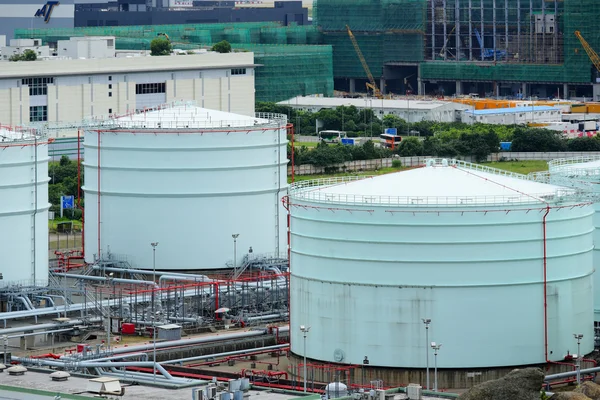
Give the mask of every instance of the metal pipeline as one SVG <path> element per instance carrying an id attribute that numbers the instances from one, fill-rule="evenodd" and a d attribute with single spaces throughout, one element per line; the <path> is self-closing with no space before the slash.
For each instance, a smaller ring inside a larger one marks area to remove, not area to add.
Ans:
<path id="1" fill-rule="evenodd" d="M 51 307 L 56 308 L 54 301 L 51 296 L 43 295 L 36 295 L 35 297 L 40 299 L 47 300 L 51 305 Z"/>
<path id="2" fill-rule="evenodd" d="M 86 322 L 91 323 L 100 322 L 103 318 L 97 317 L 86 320 L 72 320 L 67 322 L 59 323 L 50 323 L 35 325 L 30 325 L 12 328 L 4 329 L 0 330 L 0 336 L 15 333 L 19 333 L 27 331 L 33 331 L 52 328 L 61 328 L 69 326 L 85 324 Z"/>
<path id="3" fill-rule="evenodd" d="M 576 371 L 572 371 L 570 372 L 566 372 L 549 375 L 545 376 L 544 381 L 545 382 L 547 382 L 558 379 L 570 377 L 572 376 L 576 376 L 578 372 Z M 600 372 L 600 367 L 595 367 L 593 368 L 584 369 L 580 370 L 581 375 L 586 374 Z"/>
<path id="4" fill-rule="evenodd" d="M 8 339 L 15 338 L 30 336 L 42 335 L 46 334 L 64 332 L 71 331 L 75 328 L 63 328 L 65 329 L 60 329 L 48 331 L 36 332 L 31 333 L 8 336 L 7 337 Z"/>
<path id="5" fill-rule="evenodd" d="M 29 304 L 25 299 L 23 296 L 19 296 L 15 297 L 16 300 L 20 300 L 23 304 L 26 309 L 32 311 L 30 310 L 34 310 L 35 309 L 31 306 Z"/>
<path id="6" fill-rule="evenodd" d="M 117 356 L 113 356 L 98 358 L 91 359 L 87 360 L 97 362 L 106 361 L 119 360 L 138 357 L 142 357 L 142 361 L 148 361 L 148 353 L 139 352 L 138 353 L 124 354 Z M 66 356 L 61 356 L 60 360 L 77 361 L 86 361 L 80 357 Z"/>
<path id="7" fill-rule="evenodd" d="M 159 279 L 159 286 L 163 286 L 163 282 L 166 280 L 177 281 L 188 281 L 201 283 L 202 282 L 214 282 L 206 276 L 202 275 L 192 275 L 182 276 L 169 274 L 167 275 L 162 275 Z"/>
<path id="8" fill-rule="evenodd" d="M 197 356 L 164 361 L 160 364 L 173 364 L 177 363 L 182 364 L 185 362 L 203 360 L 211 358 L 231 356 L 234 355 L 243 355 L 247 353 L 254 353 L 258 351 L 265 351 L 276 350 L 289 347 L 289 344 L 284 344 L 280 345 L 276 345 L 250 349 L 233 351 L 221 353 L 217 353 L 208 355 Z"/>
<path id="9" fill-rule="evenodd" d="M 109 278 L 93 276 L 62 273 L 54 273 L 55 276 L 59 276 L 68 278 L 88 280 L 101 281 L 106 282 L 108 281 L 122 283 L 128 283 L 136 285 L 142 285 L 153 286 L 157 288 L 159 287 L 155 282 L 151 281 L 138 280 L 134 279 L 118 278 Z"/>
<path id="10" fill-rule="evenodd" d="M 221 341 L 251 337 L 256 336 L 261 336 L 266 334 L 266 330 L 253 330 L 255 331 L 250 331 L 235 333 L 214 335 L 191 339 L 184 339 L 164 342 L 156 343 L 156 349 L 161 349 L 163 348 L 187 346 L 217 341 Z M 147 344 L 149 345 L 132 346 L 120 348 L 113 348 L 113 354 L 136 352 L 153 349 L 155 345 L 153 344 Z"/>

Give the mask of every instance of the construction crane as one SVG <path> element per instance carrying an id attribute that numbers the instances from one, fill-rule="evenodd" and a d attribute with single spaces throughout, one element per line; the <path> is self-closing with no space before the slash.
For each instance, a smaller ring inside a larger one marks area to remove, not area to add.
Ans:
<path id="1" fill-rule="evenodd" d="M 600 58 L 598 55 L 587 42 L 583 37 L 580 32 L 581 31 L 575 31 L 575 36 L 578 38 L 587 54 L 590 59 L 598 71 L 600 72 Z"/>
<path id="2" fill-rule="evenodd" d="M 375 97 L 379 99 L 383 98 L 383 95 L 378 87 L 359 46 L 356 39 L 348 25 L 346 25 L 347 31 L 348 34 L 365 72 L 367 75 L 369 81 L 366 85 L 367 89 L 371 89 Z"/>
<path id="3" fill-rule="evenodd" d="M 169 37 L 168 34 L 164 33 L 157 33 L 157 35 L 158 37 L 163 36 L 165 37 L 167 41 L 171 42 Z"/>

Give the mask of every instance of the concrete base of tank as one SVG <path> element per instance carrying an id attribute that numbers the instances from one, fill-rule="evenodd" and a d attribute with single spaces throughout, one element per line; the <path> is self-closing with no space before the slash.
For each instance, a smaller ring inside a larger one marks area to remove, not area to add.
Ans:
<path id="1" fill-rule="evenodd" d="M 328 363 L 316 360 L 307 359 L 307 368 L 308 386 L 312 382 L 332 382 L 338 380 L 347 383 L 358 385 L 371 386 L 371 381 L 382 380 L 384 387 L 394 387 L 405 386 L 411 383 L 417 383 L 426 386 L 426 369 L 382 367 Z M 542 369 L 546 375 L 562 372 L 575 371 L 575 365 L 541 364 L 537 365 L 517 366 L 494 368 L 442 369 L 438 369 L 438 390 L 469 388 L 483 382 L 500 378 L 516 368 L 537 367 Z M 303 383 L 303 357 L 290 352 L 288 372 L 291 378 Z M 430 368 L 430 388 L 434 387 L 434 366 L 432 361 Z M 593 363 L 589 361 L 583 361 L 581 369 L 594 367 Z"/>

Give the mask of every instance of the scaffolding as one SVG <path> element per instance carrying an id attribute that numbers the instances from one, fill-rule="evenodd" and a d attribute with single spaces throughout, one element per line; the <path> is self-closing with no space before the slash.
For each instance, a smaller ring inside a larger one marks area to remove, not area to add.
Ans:
<path id="1" fill-rule="evenodd" d="M 345 0 L 316 0 L 314 9 L 316 23 L 322 32 L 323 43 L 333 45 L 334 77 L 363 78 L 365 73 L 353 49 L 352 44 L 346 32 L 346 24 L 352 30 L 373 74 L 377 78 L 383 77 L 383 64 L 390 62 L 401 62 L 416 63 L 424 60 L 424 41 L 426 14 L 426 0 L 363 0 L 349 2 Z"/>
<path id="2" fill-rule="evenodd" d="M 269 45 L 258 45 L 232 44 L 233 49 L 242 49 L 254 52 L 256 63 L 263 66 L 256 69 L 255 84 L 257 101 L 270 101 L 277 102 L 292 98 L 299 95 L 320 94 L 327 96 L 333 96 L 333 79 L 332 46 L 284 45 L 279 46 Z"/>

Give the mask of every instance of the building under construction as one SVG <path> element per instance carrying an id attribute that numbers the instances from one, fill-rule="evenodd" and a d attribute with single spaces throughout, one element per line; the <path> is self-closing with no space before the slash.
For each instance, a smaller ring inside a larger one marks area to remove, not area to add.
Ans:
<path id="1" fill-rule="evenodd" d="M 343 0 L 317 0 L 314 12 L 316 23 L 321 31 L 323 43 L 333 45 L 333 63 L 336 88 L 351 91 L 364 91 L 367 75 L 349 38 L 346 25 L 352 30 L 371 71 L 383 92 L 451 95 L 475 93 L 479 95 L 526 97 L 599 97 L 600 89 L 596 89 L 597 72 L 576 32 L 580 31 L 583 38 L 594 48 L 600 48 L 600 30 L 594 22 L 600 14 L 600 2 L 591 0 L 357 0 L 350 2 Z"/>

